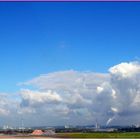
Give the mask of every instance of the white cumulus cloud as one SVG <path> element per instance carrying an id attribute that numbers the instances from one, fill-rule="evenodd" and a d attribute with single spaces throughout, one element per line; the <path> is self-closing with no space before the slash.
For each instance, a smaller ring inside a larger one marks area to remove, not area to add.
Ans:
<path id="1" fill-rule="evenodd" d="M 25 119 L 27 123 L 31 124 L 35 123 L 36 125 L 38 119 L 40 120 L 40 124 L 55 124 L 80 124 L 78 123 L 87 124 L 93 124 L 97 118 L 100 123 L 109 125 L 110 124 L 130 124 L 139 122 L 140 112 L 140 66 L 139 62 L 124 62 L 109 68 L 108 73 L 82 72 L 72 70 L 66 71 L 60 71 L 41 75 L 30 80 L 20 84 L 26 86 L 26 88 L 19 91 L 20 95 L 18 101 L 12 100 L 5 97 L 1 100 L 0 105 L 0 114 L 6 115 L 14 112 L 15 116 L 21 115 Z"/>

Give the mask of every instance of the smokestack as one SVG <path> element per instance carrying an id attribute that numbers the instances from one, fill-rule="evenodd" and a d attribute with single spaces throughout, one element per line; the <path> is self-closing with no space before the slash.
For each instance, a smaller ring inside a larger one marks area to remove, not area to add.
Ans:
<path id="1" fill-rule="evenodd" d="M 98 123 L 97 119 L 96 118 L 95 128 L 97 129 L 101 128 L 100 127 Z"/>

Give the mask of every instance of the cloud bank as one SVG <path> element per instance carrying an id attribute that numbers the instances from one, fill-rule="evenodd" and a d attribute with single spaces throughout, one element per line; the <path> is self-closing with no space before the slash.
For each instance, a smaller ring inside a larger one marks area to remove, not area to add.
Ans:
<path id="1" fill-rule="evenodd" d="M 126 63 L 121 63 L 110 68 L 109 67 L 108 73 L 82 72 L 72 70 L 66 71 L 60 71 L 41 75 L 32 79 L 21 84 L 21 88 L 23 85 L 27 87 L 20 90 L 19 93 L 20 97 L 18 101 L 14 101 L 14 99 L 1 99 L 0 106 L 0 116 L 5 116 L 8 114 L 15 112 L 14 114 L 16 118 L 24 118 L 26 125 L 57 125 L 70 124 L 74 125 L 83 124 L 94 124 L 96 119 L 97 119 L 100 124 L 109 125 L 128 125 L 134 123 L 139 123 L 140 111 L 140 62 L 124 62 Z M 16 102 L 9 106 L 10 102 Z"/>

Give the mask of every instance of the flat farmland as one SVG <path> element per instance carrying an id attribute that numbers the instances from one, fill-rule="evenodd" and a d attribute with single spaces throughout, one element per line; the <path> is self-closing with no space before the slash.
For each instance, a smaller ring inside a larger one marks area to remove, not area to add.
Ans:
<path id="1" fill-rule="evenodd" d="M 98 132 L 94 133 L 57 133 L 55 137 L 56 138 L 140 138 L 140 132 Z"/>
<path id="2" fill-rule="evenodd" d="M 56 133 L 56 135 L 52 136 L 43 136 L 39 135 L 41 136 L 25 135 L 0 135 L 0 139 L 18 139 L 16 138 L 21 139 L 40 139 L 55 138 L 64 138 L 66 139 L 69 138 L 67 139 L 72 138 L 78 138 L 76 139 L 80 138 L 87 139 L 93 138 L 91 139 L 97 138 L 101 139 L 105 138 L 103 139 L 108 138 L 117 138 L 115 139 L 120 138 L 140 138 L 140 132 L 97 132 L 93 133 Z"/>

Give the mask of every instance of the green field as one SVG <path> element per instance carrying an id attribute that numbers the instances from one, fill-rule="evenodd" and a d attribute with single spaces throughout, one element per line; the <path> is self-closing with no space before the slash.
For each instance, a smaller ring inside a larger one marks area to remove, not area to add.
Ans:
<path id="1" fill-rule="evenodd" d="M 102 132 L 97 132 L 95 133 L 59 133 L 55 136 L 58 138 L 140 138 L 140 132 L 108 132 L 110 133 Z"/>

